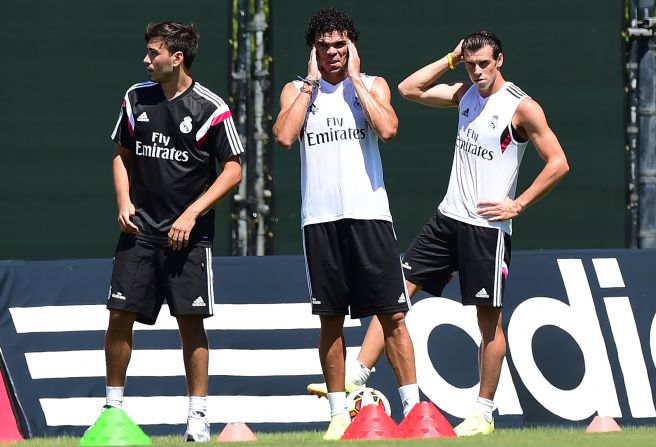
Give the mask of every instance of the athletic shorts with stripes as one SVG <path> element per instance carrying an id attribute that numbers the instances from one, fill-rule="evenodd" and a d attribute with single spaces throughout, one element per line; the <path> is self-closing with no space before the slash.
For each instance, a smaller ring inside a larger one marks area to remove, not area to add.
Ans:
<path id="1" fill-rule="evenodd" d="M 438 211 L 418 234 L 403 258 L 403 268 L 406 279 L 426 291 L 436 296 L 440 296 L 443 289 L 450 279 L 453 273 L 457 271 L 459 275 L 462 304 L 484 306 L 501 307 L 511 255 L 511 237 L 500 229 L 471 225 L 445 216 Z"/>
<path id="2" fill-rule="evenodd" d="M 122 234 L 117 245 L 114 259 L 110 290 L 108 295 L 107 308 L 137 313 L 137 321 L 149 325 L 154 325 L 164 302 L 168 304 L 171 316 L 199 315 L 207 318 L 213 314 L 214 299 L 211 248 L 203 246 L 190 246 L 180 251 L 175 251 L 166 246 L 137 239 L 134 235 Z"/>
<path id="3" fill-rule="evenodd" d="M 351 318 L 361 318 L 374 315 L 408 311 L 410 302 L 408 298 L 400 262 L 398 246 L 391 221 L 377 220 L 342 219 L 337 221 L 307 225 L 303 228 L 304 250 L 313 315 L 346 315 L 350 312 Z"/>

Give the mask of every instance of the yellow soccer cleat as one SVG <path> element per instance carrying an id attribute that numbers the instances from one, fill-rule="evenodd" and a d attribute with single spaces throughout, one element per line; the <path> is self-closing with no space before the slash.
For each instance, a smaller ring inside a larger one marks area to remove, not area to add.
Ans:
<path id="1" fill-rule="evenodd" d="M 337 414 L 331 418 L 330 424 L 324 436 L 323 435 L 323 440 L 340 440 L 349 425 L 350 425 L 351 421 L 350 417 L 346 414 Z"/>
<path id="2" fill-rule="evenodd" d="M 311 394 L 315 395 L 319 397 L 325 397 L 327 393 L 327 386 L 325 382 L 323 383 L 312 383 L 307 386 L 307 391 Z M 345 382 L 345 390 L 347 394 L 352 393 L 350 392 L 356 391 L 365 387 L 365 385 L 357 385 L 347 379 Z"/>
<path id="3" fill-rule="evenodd" d="M 494 432 L 494 421 L 488 423 L 483 414 L 479 412 L 476 412 L 468 417 L 462 422 L 454 428 L 455 433 L 460 437 L 477 435 L 481 434 L 486 435 Z"/>

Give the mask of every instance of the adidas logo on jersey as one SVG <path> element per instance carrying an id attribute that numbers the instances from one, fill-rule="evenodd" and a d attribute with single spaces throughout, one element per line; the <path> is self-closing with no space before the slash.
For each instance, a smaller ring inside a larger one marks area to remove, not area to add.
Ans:
<path id="1" fill-rule="evenodd" d="M 463 116 L 468 117 L 469 115 L 469 108 L 468 108 L 466 109 L 462 112 L 462 114 Z"/>
<path id="2" fill-rule="evenodd" d="M 412 270 L 412 266 L 409 265 L 408 262 L 403 262 L 402 264 L 402 268 L 409 270 Z"/>
<path id="3" fill-rule="evenodd" d="M 199 297 L 194 300 L 192 304 L 193 307 L 205 307 L 206 305 L 206 304 L 202 297 L 199 296 Z"/>
<path id="4" fill-rule="evenodd" d="M 485 299 L 489 298 L 489 296 L 485 289 L 486 288 L 483 288 L 477 292 L 475 296 L 477 297 L 475 298 L 485 298 Z"/>
<path id="5" fill-rule="evenodd" d="M 113 298 L 121 300 L 126 300 L 126 296 L 125 296 L 120 292 L 115 292 L 117 293 L 112 293 L 111 296 Z"/>
<path id="6" fill-rule="evenodd" d="M 405 294 L 402 293 L 398 299 L 398 303 L 406 303 L 406 299 Z"/>
<path id="7" fill-rule="evenodd" d="M 149 122 L 149 119 L 145 111 L 144 111 L 137 117 L 137 121 L 142 122 Z"/>

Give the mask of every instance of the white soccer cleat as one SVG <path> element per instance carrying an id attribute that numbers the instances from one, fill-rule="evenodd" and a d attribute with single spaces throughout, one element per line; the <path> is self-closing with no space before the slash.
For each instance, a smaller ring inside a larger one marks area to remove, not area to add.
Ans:
<path id="1" fill-rule="evenodd" d="M 494 432 L 494 421 L 488 422 L 483 414 L 479 412 L 476 412 L 468 417 L 453 429 L 458 437 L 462 437 L 478 435 L 486 435 Z"/>
<path id="2" fill-rule="evenodd" d="M 184 442 L 206 442 L 210 441 L 210 425 L 205 414 L 201 412 L 193 412 L 188 416 L 187 427 L 184 437 Z"/>
<path id="3" fill-rule="evenodd" d="M 331 418 L 331 421 L 327 430 L 323 437 L 323 440 L 340 440 L 346 430 L 350 424 L 351 420 L 349 416 L 345 414 L 337 414 Z"/>

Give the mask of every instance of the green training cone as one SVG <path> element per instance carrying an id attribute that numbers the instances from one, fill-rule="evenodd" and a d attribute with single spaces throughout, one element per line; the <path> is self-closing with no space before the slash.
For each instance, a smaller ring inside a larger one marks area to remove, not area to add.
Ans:
<path id="1" fill-rule="evenodd" d="M 85 433 L 80 441 L 80 447 L 88 446 L 92 447 L 103 446 L 144 446 L 153 444 L 149 438 L 138 425 L 134 423 L 122 409 L 110 407 L 103 410 L 96 421 Z"/>

